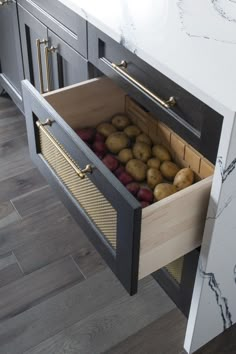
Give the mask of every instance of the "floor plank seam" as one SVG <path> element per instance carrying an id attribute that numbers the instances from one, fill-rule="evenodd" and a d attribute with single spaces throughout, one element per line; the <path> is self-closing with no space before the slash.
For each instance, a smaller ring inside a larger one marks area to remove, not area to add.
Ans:
<path id="1" fill-rule="evenodd" d="M 48 187 L 48 185 L 43 185 L 45 186 L 41 186 L 32 190 L 21 195 L 11 199 L 12 204 L 13 203 L 24 197 L 26 197 L 33 193 L 38 192 L 44 189 L 47 189 Z"/>
<path id="2" fill-rule="evenodd" d="M 7 177 L 5 177 L 1 179 L 0 178 L 0 183 L 6 181 L 11 178 L 13 178 L 28 172 L 29 171 L 30 171 L 35 167 L 32 162 L 32 166 L 19 173 L 13 174 L 6 178 Z"/>
<path id="3" fill-rule="evenodd" d="M 16 262 L 20 269 L 24 276 L 25 275 L 26 275 L 22 267 L 15 254 L 13 250 L 12 253 L 14 255 Z"/>
<path id="4" fill-rule="evenodd" d="M 73 255 L 68 256 L 71 257 L 72 260 L 79 272 L 81 273 L 85 280 L 88 279 L 82 270 L 74 259 Z"/>
<path id="5" fill-rule="evenodd" d="M 21 219 L 18 221 L 23 220 L 23 217 L 22 217 L 13 203 L 11 199 L 10 202 L 15 211 L 19 217 Z"/>
<path id="6" fill-rule="evenodd" d="M 2 317 L 0 317 L 0 324 L 4 324 L 4 322 L 13 318 L 21 314 L 47 300 L 50 298 L 52 298 L 58 294 L 58 293 L 66 290 L 76 285 L 77 284 L 81 283 L 81 280 L 76 280 L 63 286 L 53 290 L 46 295 L 41 297 L 38 299 L 29 303 L 28 304 L 23 306 L 17 310 L 10 313 Z"/>

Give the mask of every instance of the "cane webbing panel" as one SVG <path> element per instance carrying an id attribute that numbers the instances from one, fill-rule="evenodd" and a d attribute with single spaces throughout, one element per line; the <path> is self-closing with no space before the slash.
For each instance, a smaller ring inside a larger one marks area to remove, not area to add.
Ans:
<path id="1" fill-rule="evenodd" d="M 83 180 L 79 177 L 71 165 L 67 162 L 65 158 L 56 147 L 57 144 L 76 166 L 80 168 L 73 160 L 65 150 L 63 146 L 56 140 L 48 130 L 47 131 L 53 139 L 53 143 L 42 130 L 44 129 L 39 129 L 41 153 L 45 159 L 72 195 L 79 203 L 96 226 L 103 234 L 106 239 L 115 250 L 116 248 L 117 218 L 117 213 L 110 203 L 91 181 L 86 175 Z"/>
<path id="2" fill-rule="evenodd" d="M 181 283 L 181 279 L 182 275 L 183 265 L 184 257 L 182 257 L 172 262 L 165 267 L 165 268 L 171 275 L 179 284 Z"/>

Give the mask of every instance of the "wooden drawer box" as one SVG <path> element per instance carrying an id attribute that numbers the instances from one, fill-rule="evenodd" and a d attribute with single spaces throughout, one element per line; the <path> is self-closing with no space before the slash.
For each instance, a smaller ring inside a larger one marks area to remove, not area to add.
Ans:
<path id="1" fill-rule="evenodd" d="M 115 81 L 129 94 L 137 101 L 159 119 L 165 123 L 212 162 L 215 163 L 220 136 L 222 123 L 222 116 L 184 89 L 157 70 L 152 67 L 124 47 L 122 44 L 115 41 L 92 25 L 88 23 L 88 60 L 103 73 Z M 170 97 L 174 97 L 175 103 L 173 106 L 169 101 Z M 126 66 L 122 66 L 122 62 L 126 63 Z"/>
<path id="2" fill-rule="evenodd" d="M 32 158 L 43 174 L 59 194 L 66 206 L 130 294 L 134 294 L 137 290 L 138 280 L 157 270 L 194 249 L 201 244 L 212 179 L 213 167 L 208 161 L 166 126 L 162 123 L 156 120 L 127 96 L 125 92 L 107 78 L 88 80 L 80 84 L 46 94 L 42 97 L 26 80 L 23 84 L 23 88 L 29 145 Z M 188 188 L 142 210 L 140 204 L 127 190 L 78 136 L 73 129 L 80 127 L 95 126 L 100 122 L 108 120 L 116 112 L 126 112 L 135 123 L 156 142 L 162 142 L 172 151 L 173 157 L 181 166 L 190 166 L 195 171 L 198 182 Z M 92 173 L 88 173 L 87 165 L 91 165 Z"/>

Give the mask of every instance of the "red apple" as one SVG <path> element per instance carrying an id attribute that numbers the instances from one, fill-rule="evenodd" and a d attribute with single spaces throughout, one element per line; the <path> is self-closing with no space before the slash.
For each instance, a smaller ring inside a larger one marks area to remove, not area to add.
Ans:
<path id="1" fill-rule="evenodd" d="M 105 142 L 106 138 L 105 136 L 98 132 L 96 132 L 95 137 L 95 141 L 98 141 Z"/>
<path id="2" fill-rule="evenodd" d="M 114 175 L 115 173 L 116 177 L 119 177 L 121 173 L 125 172 L 125 167 L 122 165 L 120 165 L 114 172 Z"/>
<path id="3" fill-rule="evenodd" d="M 106 155 L 107 149 L 105 143 L 101 141 L 94 141 L 93 145 L 92 146 L 93 151 L 96 153 L 102 153 L 104 157 L 105 153 Z"/>
<path id="4" fill-rule="evenodd" d="M 119 176 L 120 177 L 118 177 L 121 183 L 125 185 L 130 184 L 133 180 L 132 176 L 130 175 L 126 172 L 122 172 Z"/>
<path id="5" fill-rule="evenodd" d="M 128 184 L 127 183 L 126 187 L 130 193 L 134 195 L 135 196 L 136 196 L 140 188 L 140 185 L 139 184 L 135 182 L 132 182 Z"/>
<path id="6" fill-rule="evenodd" d="M 119 164 L 119 163 L 115 156 L 111 155 L 112 154 L 108 154 L 103 158 L 102 162 L 103 160 L 103 162 L 110 171 L 115 171 L 117 168 Z"/>
<path id="7" fill-rule="evenodd" d="M 101 160 L 103 159 L 104 155 L 104 153 L 99 152 L 95 152 L 96 156 Z"/>
<path id="8" fill-rule="evenodd" d="M 85 128 L 81 129 L 77 129 L 75 130 L 79 137 L 85 142 L 92 143 L 94 141 L 95 133 L 95 129 L 93 128 Z"/>
<path id="9" fill-rule="evenodd" d="M 152 191 L 146 188 L 140 188 L 140 189 L 137 195 L 138 200 L 143 201 L 145 201 L 151 203 L 153 200 L 153 195 Z"/>
<path id="10" fill-rule="evenodd" d="M 150 203 L 146 201 L 141 201 L 141 207 L 144 208 L 150 205 Z"/>

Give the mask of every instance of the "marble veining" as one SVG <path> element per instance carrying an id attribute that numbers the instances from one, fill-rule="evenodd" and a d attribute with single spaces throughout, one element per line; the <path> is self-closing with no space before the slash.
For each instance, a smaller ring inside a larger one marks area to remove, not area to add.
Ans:
<path id="1" fill-rule="evenodd" d="M 216 302 L 219 308 L 223 324 L 223 330 L 225 330 L 231 326 L 233 325 L 232 318 L 232 316 L 230 312 L 228 304 L 228 300 L 222 294 L 222 292 L 219 285 L 216 280 L 216 278 L 213 272 L 206 272 L 200 267 L 199 272 L 200 270 L 200 273 L 203 278 L 208 280 L 208 284 L 210 288 L 214 294 L 216 299 Z"/>
<path id="2" fill-rule="evenodd" d="M 236 1 L 234 0 L 211 0 L 213 5 L 215 9 L 219 14 L 221 16 L 225 19 L 230 22 L 235 22 L 236 24 Z"/>
<path id="3" fill-rule="evenodd" d="M 198 8 L 193 6 L 196 4 L 194 0 L 178 0 L 177 5 L 179 9 L 179 14 L 182 31 L 184 31 L 189 37 L 193 37 L 217 41 L 230 44 L 236 44 L 236 2 L 231 0 L 198 0 Z M 232 22 L 233 26 L 228 23 L 228 22 Z M 212 11 L 214 10 L 215 14 Z"/>
<path id="4" fill-rule="evenodd" d="M 234 170 L 236 166 L 236 158 L 229 164 L 227 168 L 223 168 L 222 158 L 220 155 L 217 160 L 220 166 L 221 173 L 222 179 L 222 183 L 224 183 L 228 177 Z"/>

